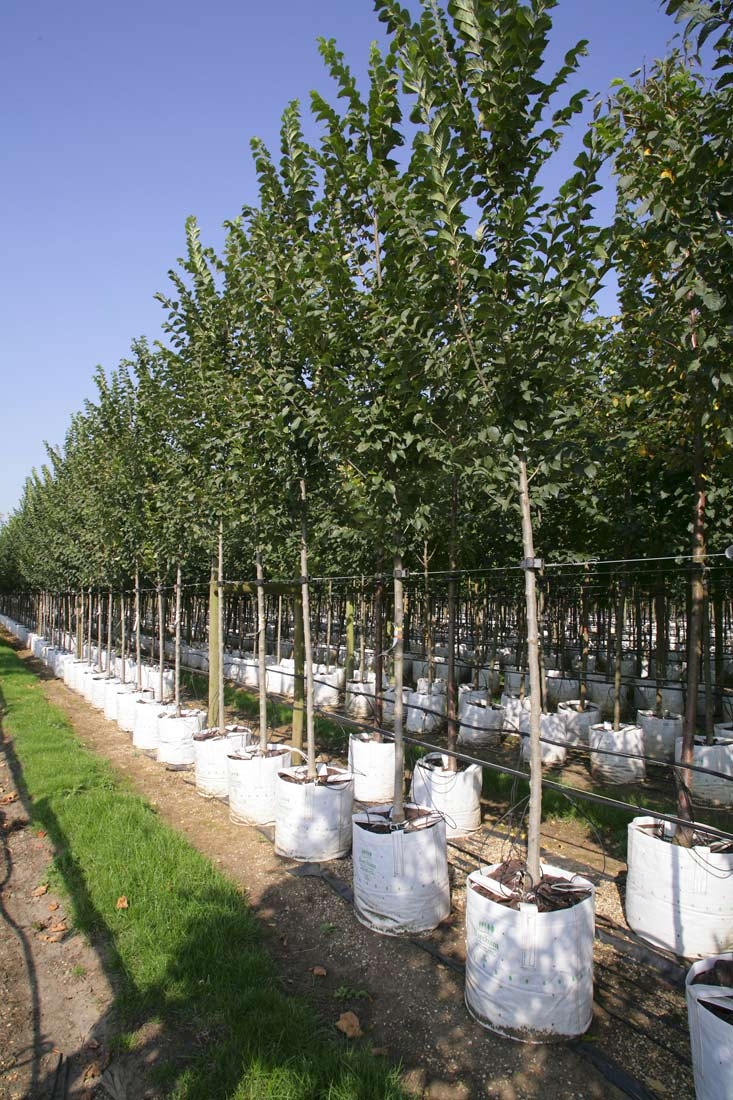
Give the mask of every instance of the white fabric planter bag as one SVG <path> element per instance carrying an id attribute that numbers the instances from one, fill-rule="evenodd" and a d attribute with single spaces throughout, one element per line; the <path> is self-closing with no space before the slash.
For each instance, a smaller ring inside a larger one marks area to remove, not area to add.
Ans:
<path id="1" fill-rule="evenodd" d="M 117 677 L 113 677 L 105 680 L 105 686 L 103 708 L 104 715 L 107 720 L 116 722 L 117 712 L 117 689 L 123 686 Z"/>
<path id="2" fill-rule="evenodd" d="M 102 710 L 104 709 L 107 684 L 109 681 L 107 675 L 103 673 L 93 677 L 89 699 L 92 705 L 97 709 Z"/>
<path id="3" fill-rule="evenodd" d="M 587 880 L 555 867 L 542 865 L 542 873 L 563 879 L 591 892 L 588 898 L 567 909 L 541 913 L 533 903 L 522 903 L 517 910 L 479 893 L 473 887 L 476 883 L 496 897 L 507 896 L 509 891 L 498 882 L 477 870 L 468 876 L 466 898 L 466 963 L 465 1000 L 469 1012 L 479 1023 L 505 1037 L 531 1042 L 552 1042 L 577 1037 L 586 1031 L 592 1020 L 593 1000 L 594 886 Z"/>
<path id="4" fill-rule="evenodd" d="M 577 698 L 580 686 L 578 679 L 566 676 L 562 672 L 555 670 L 549 670 L 546 675 L 547 695 L 548 706 L 556 707 L 561 703 Z"/>
<path id="5" fill-rule="evenodd" d="M 347 681 L 345 685 L 345 701 L 346 711 L 349 716 L 356 718 L 368 718 L 374 716 L 375 688 L 374 674 L 367 673 L 368 680 L 355 679 Z"/>
<path id="6" fill-rule="evenodd" d="M 644 743 L 643 731 L 639 725 L 622 725 L 619 731 L 613 731 L 611 723 L 605 722 L 590 727 L 590 765 L 592 774 L 598 779 L 609 784 L 622 784 L 636 782 L 645 778 Z M 611 755 L 618 752 L 630 754 L 626 756 Z"/>
<path id="7" fill-rule="evenodd" d="M 100 675 L 100 671 L 96 666 L 87 664 L 79 675 L 78 680 L 79 685 L 78 690 L 87 701 L 91 703 L 94 683 L 95 678 Z"/>
<path id="8" fill-rule="evenodd" d="M 395 690 L 392 686 L 383 690 L 382 695 L 382 705 L 383 721 L 386 725 L 394 722 L 395 699 Z M 402 694 L 403 704 L 403 717 L 406 712 L 406 708 L 409 698 L 410 692 L 409 688 L 403 688 Z M 384 802 L 384 798 L 378 800 Z"/>
<path id="9" fill-rule="evenodd" d="M 76 685 L 78 672 L 84 667 L 84 661 L 74 658 L 65 665 L 63 678 L 66 686 L 73 690 L 77 690 Z"/>
<path id="10" fill-rule="evenodd" d="M 701 772 L 692 772 L 692 790 L 695 796 L 711 804 L 724 806 L 733 805 L 733 739 L 723 738 L 716 738 L 713 745 L 707 745 L 704 738 L 695 738 L 693 750 L 693 766 L 720 773 L 716 775 L 707 775 Z M 675 760 L 680 761 L 682 750 L 682 737 L 675 741 Z"/>
<path id="11" fill-rule="evenodd" d="M 341 694 L 345 687 L 345 669 L 332 669 L 327 672 L 325 666 L 319 666 L 314 672 L 314 702 L 316 706 L 327 707 L 338 707 Z"/>
<path id="12" fill-rule="evenodd" d="M 146 689 L 142 691 L 135 691 L 123 694 L 118 700 L 117 709 L 117 724 L 120 729 L 129 733 L 133 732 L 138 702 L 154 702 L 154 693 L 150 690 Z"/>
<path id="13" fill-rule="evenodd" d="M 667 712 L 661 717 L 657 717 L 655 710 L 637 710 L 636 721 L 643 731 L 644 749 L 645 755 L 654 759 L 662 761 L 671 761 L 674 757 L 676 739 L 682 736 L 683 728 L 683 719 L 681 715 Z"/>
<path id="14" fill-rule="evenodd" d="M 567 754 L 565 715 L 561 712 L 554 714 L 541 713 L 540 718 L 540 737 L 547 740 L 541 740 L 540 744 L 542 764 L 550 766 L 564 764 Z M 530 758 L 530 711 L 523 711 L 520 717 L 520 725 L 522 741 L 522 759 L 528 762 Z"/>
<path id="15" fill-rule="evenodd" d="M 203 729 L 193 734 L 196 791 L 203 797 L 226 800 L 228 796 L 228 756 L 239 752 L 251 744 L 252 732 L 248 727 L 227 726 L 225 735 L 221 736 L 218 729 Z"/>
<path id="16" fill-rule="evenodd" d="M 156 702 L 161 702 L 160 685 L 160 670 L 158 665 L 147 665 L 143 667 L 143 674 L 142 681 L 144 687 L 153 690 Z M 173 670 L 168 669 L 164 669 L 163 676 L 163 700 L 171 696 L 173 693 L 175 685 L 175 678 Z"/>
<path id="17" fill-rule="evenodd" d="M 463 708 L 463 712 L 460 719 L 458 743 L 472 747 L 488 746 L 498 744 L 505 720 L 505 712 L 503 707 L 483 701 L 468 702 Z"/>
<path id="18" fill-rule="evenodd" d="M 158 717 L 166 712 L 166 707 L 155 700 L 138 700 L 135 704 L 133 721 L 132 742 L 135 748 L 148 753 L 157 754 L 158 742 Z"/>
<path id="19" fill-rule="evenodd" d="M 319 782 L 301 782 L 307 773 L 307 767 L 300 765 L 279 770 L 276 781 L 275 838 L 275 853 L 300 861 L 328 861 L 345 857 L 351 849 L 352 829 L 353 775 L 345 769 L 322 765 L 318 766 Z"/>
<path id="20" fill-rule="evenodd" d="M 723 722 L 714 724 L 714 736 L 717 738 L 733 740 L 733 722 Z"/>
<path id="21" fill-rule="evenodd" d="M 434 679 L 432 684 L 427 676 L 417 678 L 415 691 L 424 694 L 445 694 L 447 690 L 447 681 L 443 679 Z"/>
<path id="22" fill-rule="evenodd" d="M 353 819 L 353 881 L 355 914 L 363 925 L 384 934 L 416 933 L 433 929 L 450 914 L 450 899 L 445 824 L 442 817 L 433 811 L 421 809 L 419 818 L 396 826 L 391 824 L 392 806 L 386 805 L 354 814 Z M 406 813 L 418 809 L 409 803 L 405 803 Z M 383 830 L 378 832 L 368 826 L 372 824 Z"/>
<path id="23" fill-rule="evenodd" d="M 458 715 L 459 719 L 463 717 L 464 710 L 469 704 L 476 703 L 486 705 L 489 701 L 486 690 L 480 689 L 474 689 L 468 685 L 459 685 L 458 690 Z"/>
<path id="24" fill-rule="evenodd" d="M 174 707 L 171 713 L 160 715 L 158 719 L 158 737 L 157 760 L 171 767 L 183 768 L 195 763 L 194 735 L 203 728 L 207 713 L 202 710 L 184 711 L 181 716 L 176 716 Z"/>
<path id="25" fill-rule="evenodd" d="M 712 1005 L 733 1013 L 733 988 L 692 981 L 709 970 L 713 964 L 719 960 L 733 964 L 733 953 L 726 953 L 702 960 L 691 967 L 686 978 L 686 996 L 696 1100 L 733 1100 L 733 1024 L 730 1019 L 723 1019 L 710 1010 Z"/>
<path id="26" fill-rule="evenodd" d="M 507 693 L 501 694 L 501 705 L 504 709 L 504 733 L 519 733 L 522 719 L 522 714 L 526 712 L 528 715 L 530 708 L 530 697 L 526 695 L 523 699 L 518 696 Z"/>
<path id="27" fill-rule="evenodd" d="M 393 740 L 376 741 L 367 734 L 351 734 L 349 739 L 348 758 L 348 767 L 354 778 L 354 787 L 353 796 L 356 801 L 367 803 L 383 803 L 392 799 L 394 790 L 395 748 Z"/>
<path id="28" fill-rule="evenodd" d="M 643 939 L 683 957 L 694 958 L 733 949 L 733 853 L 712 852 L 707 846 L 681 847 L 655 834 L 657 823 L 652 817 L 638 817 L 629 824 L 627 850 L 626 918 L 629 925 Z M 665 826 L 667 836 L 673 836 L 674 826 Z"/>
<path id="29" fill-rule="evenodd" d="M 594 704 L 586 703 L 586 709 L 581 712 L 579 700 L 570 700 L 559 703 L 558 712 L 564 714 L 565 726 L 565 740 L 568 745 L 589 745 L 589 730 L 591 725 L 600 723 L 601 719 L 600 709 Z"/>
<path id="30" fill-rule="evenodd" d="M 479 829 L 481 824 L 480 800 L 482 785 L 482 768 L 477 764 L 460 767 L 455 773 L 447 769 L 448 758 L 438 753 L 432 753 L 418 761 L 414 769 L 410 793 L 412 803 L 432 808 L 443 816 L 446 828 L 446 837 L 461 837 Z"/>
<path id="31" fill-rule="evenodd" d="M 110 720 L 115 721 L 119 726 L 120 707 L 120 703 L 123 696 L 132 695 L 135 690 L 134 683 L 127 683 L 123 684 L 118 682 L 114 691 L 108 690 L 108 694 L 105 701 L 105 716 Z"/>
<path id="32" fill-rule="evenodd" d="M 515 668 L 504 668 L 504 689 L 507 694 L 518 694 L 523 680 L 524 681 L 525 691 L 529 689 L 528 677 L 526 672 L 523 672 Z"/>
<path id="33" fill-rule="evenodd" d="M 409 693 L 405 723 L 407 731 L 414 733 L 425 734 L 437 733 L 442 728 L 447 710 L 447 697 L 444 691 L 436 688 L 437 680 L 433 685 L 433 690 L 429 693 L 417 691 Z"/>
<path id="34" fill-rule="evenodd" d="M 258 825 L 272 824 L 275 819 L 276 781 L 278 771 L 291 765 L 291 751 L 278 744 L 267 744 L 271 755 L 260 756 L 258 747 L 253 747 L 249 752 L 246 748 L 237 754 L 231 754 L 227 757 L 230 818 L 234 823 Z"/>

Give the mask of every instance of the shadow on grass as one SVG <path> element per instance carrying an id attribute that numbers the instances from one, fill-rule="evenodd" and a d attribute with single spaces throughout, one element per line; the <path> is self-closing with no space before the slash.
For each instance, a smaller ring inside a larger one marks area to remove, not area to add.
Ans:
<path id="1" fill-rule="evenodd" d="M 75 927 L 91 938 L 114 992 L 114 1005 L 96 1028 L 101 1042 L 113 1034 L 134 1032 L 135 1059 L 118 1059 L 122 1096 L 171 1095 L 184 1100 L 267 1100 L 306 1100 L 330 1097 L 340 1100 L 396 1100 L 401 1096 L 393 1071 L 361 1049 L 347 1049 L 332 1039 L 305 1004 L 286 997 L 279 989 L 274 964 L 262 949 L 260 927 L 235 887 L 158 819 L 151 807 L 114 780 L 110 772 L 82 748 L 54 708 L 42 701 L 58 726 L 49 738 L 40 705 L 33 712 L 36 728 L 26 713 L 32 678 L 6 647 L 0 645 L 0 675 L 5 683 L 15 745 L 9 747 L 13 777 L 34 822 L 46 830 L 54 849 L 54 866 L 71 901 Z M 141 1080 L 123 1080 L 127 1062 L 147 1066 L 147 1084 L 157 1080 L 160 1090 L 145 1093 Z M 35 1041 L 34 1095 L 46 1097 L 54 1081 L 39 1076 L 40 1054 Z M 130 908 L 116 909 L 117 897 L 126 894 Z"/>

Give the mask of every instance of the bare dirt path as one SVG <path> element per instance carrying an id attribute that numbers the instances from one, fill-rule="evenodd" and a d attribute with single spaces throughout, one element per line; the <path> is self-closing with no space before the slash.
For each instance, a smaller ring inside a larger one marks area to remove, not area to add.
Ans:
<path id="1" fill-rule="evenodd" d="M 57 680 L 44 679 L 44 692 L 70 718 L 82 742 L 124 774 L 168 822 L 242 887 L 263 924 L 269 949 L 277 960 L 284 989 L 308 999 L 328 1026 L 348 1009 L 357 1015 L 365 1038 L 381 1055 L 402 1063 L 406 1087 L 422 1100 L 614 1100 L 694 1100 L 680 967 L 672 959 L 652 958 L 629 934 L 622 917 L 623 866 L 603 854 L 578 825 L 549 822 L 544 831 L 545 850 L 552 860 L 579 869 L 597 881 L 596 1018 L 586 1039 L 574 1044 L 530 1046 L 502 1039 L 480 1027 L 467 1015 L 463 1000 L 463 919 L 466 872 L 500 850 L 501 842 L 483 835 L 450 848 L 453 908 L 450 919 L 430 935 L 408 939 L 381 937 L 358 924 L 348 897 L 352 875 L 349 860 L 308 869 L 275 856 L 270 839 L 260 831 L 229 822 L 227 806 L 198 796 L 191 772 L 170 771 L 132 748 L 130 738 Z M 7 1065 L 0 1059 L 0 1098 L 34 1097 L 33 1083 L 50 1081 L 55 1049 L 72 1055 L 70 1097 L 112 1096 L 112 1100 L 132 1100 L 159 1095 L 144 1073 L 155 1060 L 156 1045 L 146 1042 L 124 1053 L 109 1049 L 111 995 L 98 954 L 74 935 L 50 944 L 34 933 L 32 924 L 47 916 L 45 896 L 31 897 L 50 855 L 45 841 L 21 826 L 4 831 L 4 841 L 11 851 L 11 876 L 3 887 L 0 963 L 9 959 L 7 990 L 3 985 L 3 1025 L 9 1034 L 0 1031 L 0 1049 L 11 1051 Z M 112 1075 L 118 1063 L 125 1069 L 117 1093 Z M 44 1067 L 29 1078 L 28 1064 L 41 1060 Z M 112 1056 L 101 1080 L 90 1073 L 99 1069 Z M 0 783 L 13 787 L 7 771 L 0 773 Z M 37 991 L 28 1009 L 28 984 Z M 123 1083 L 136 1080 L 137 1093 Z M 1 808 L 9 815 L 16 803 Z"/>

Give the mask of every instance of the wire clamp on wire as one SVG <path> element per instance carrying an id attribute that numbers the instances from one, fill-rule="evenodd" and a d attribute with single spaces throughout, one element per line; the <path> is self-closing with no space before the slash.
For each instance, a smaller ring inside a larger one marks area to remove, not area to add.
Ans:
<path id="1" fill-rule="evenodd" d="M 544 569 L 544 560 L 541 558 L 525 558 L 520 564 L 520 568 L 527 570 L 531 570 L 538 571 Z"/>

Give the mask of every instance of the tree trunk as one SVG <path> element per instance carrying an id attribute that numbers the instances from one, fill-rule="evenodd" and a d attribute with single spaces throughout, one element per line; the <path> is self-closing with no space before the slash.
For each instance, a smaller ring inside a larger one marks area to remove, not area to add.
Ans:
<path id="1" fill-rule="evenodd" d="M 519 456 L 519 484 L 525 580 L 525 595 L 527 630 L 527 654 L 530 682 L 530 792 L 527 847 L 527 887 L 538 884 L 541 875 L 540 856 L 540 837 L 542 806 L 542 785 L 540 736 L 541 690 L 538 642 L 537 602 L 535 576 L 533 536 L 527 473 L 526 455 Z"/>
<path id="2" fill-rule="evenodd" d="M 314 722 L 313 657 L 310 617 L 310 597 L 308 577 L 307 533 L 307 509 L 305 480 L 301 479 L 300 484 L 301 506 L 302 504 L 300 557 L 301 575 L 301 593 L 303 616 L 303 630 L 305 665 L 306 724 L 307 776 L 308 780 L 315 780 L 317 775 L 316 762 Z"/>
<path id="3" fill-rule="evenodd" d="M 294 683 L 293 687 L 294 695 L 292 735 L 292 746 L 302 752 L 303 744 L 305 697 L 305 658 L 302 598 L 300 592 L 296 597 L 294 603 L 294 637 L 293 648 L 294 670 Z"/>
<path id="4" fill-rule="evenodd" d="M 209 729 L 220 728 L 220 700 L 218 688 L 220 651 L 220 628 L 219 593 L 215 563 L 212 559 L 210 574 L 209 589 L 209 618 L 208 641 L 209 666 L 208 679 L 208 701 L 207 724 Z"/>
<path id="5" fill-rule="evenodd" d="M 255 556 L 256 568 L 257 600 L 257 637 L 259 700 L 259 742 L 261 754 L 265 755 L 267 751 L 267 703 L 266 680 L 266 624 L 264 582 L 264 574 L 261 549 L 258 549 Z"/>
<path id="6" fill-rule="evenodd" d="M 395 677 L 394 692 L 394 735 L 395 755 L 394 790 L 392 820 L 396 822 L 403 822 L 405 818 L 403 797 L 404 787 L 403 694 L 404 648 L 403 628 L 404 618 L 404 597 L 402 559 L 399 554 L 395 554 L 394 559 L 394 669 Z"/>
<path id="7" fill-rule="evenodd" d="M 180 682 L 181 670 L 181 596 L 182 578 L 181 567 L 179 562 L 176 572 L 175 611 L 175 632 L 174 685 L 174 699 L 177 717 L 181 716 Z"/>

